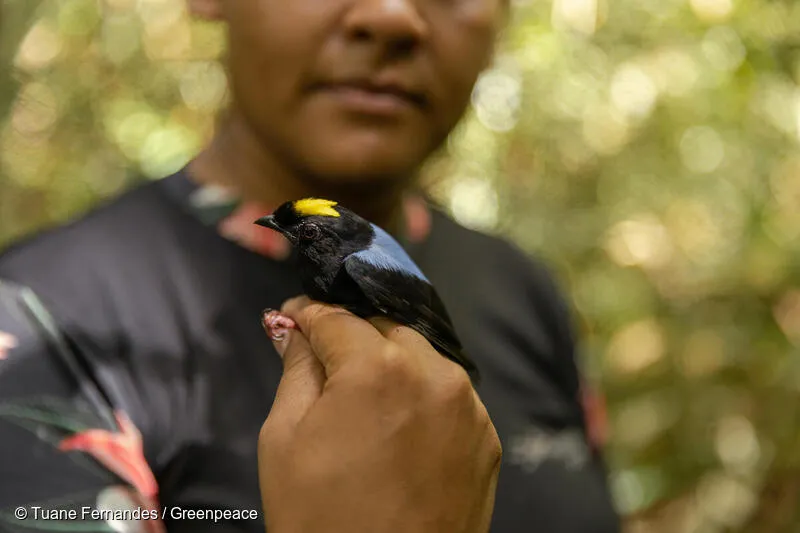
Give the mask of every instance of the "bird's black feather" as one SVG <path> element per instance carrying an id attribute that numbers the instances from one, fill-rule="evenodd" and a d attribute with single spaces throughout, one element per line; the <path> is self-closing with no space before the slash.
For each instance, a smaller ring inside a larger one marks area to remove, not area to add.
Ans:
<path id="1" fill-rule="evenodd" d="M 349 277 L 354 281 L 373 308 L 373 315 L 383 315 L 394 321 L 407 326 L 424 336 L 438 352 L 464 367 L 474 380 L 478 378 L 477 369 L 472 361 L 464 352 L 462 345 L 455 332 L 454 327 L 443 303 L 432 285 L 423 280 L 396 270 L 378 270 L 355 255 L 351 255 L 344 260 L 344 267 Z M 354 310 L 358 314 L 364 314 L 364 309 Z"/>
<path id="2" fill-rule="evenodd" d="M 459 364 L 466 370 L 476 385 L 480 379 L 480 373 L 474 363 L 464 350 L 446 308 L 432 284 L 399 244 L 388 233 L 349 210 L 326 200 L 312 199 L 284 203 L 273 215 L 261 218 L 257 223 L 283 233 L 293 244 L 297 252 L 298 270 L 305 292 L 312 299 L 341 306 L 358 316 L 364 318 L 383 316 L 420 333 L 439 353 Z"/>

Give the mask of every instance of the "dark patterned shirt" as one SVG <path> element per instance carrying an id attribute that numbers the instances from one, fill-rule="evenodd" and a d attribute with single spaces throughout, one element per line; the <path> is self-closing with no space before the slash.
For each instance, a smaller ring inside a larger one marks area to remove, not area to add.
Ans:
<path id="1" fill-rule="evenodd" d="M 284 238 L 251 223 L 274 207 L 243 204 L 219 189 L 196 187 L 183 171 L 165 179 L 143 184 L 74 222 L 21 241 L 0 254 L 0 459 L 0 531 L 263 531 L 256 459 L 257 434 L 269 411 L 282 371 L 281 361 L 260 326 L 260 312 L 302 292 Z M 461 227 L 420 197 L 409 196 L 404 204 L 406 231 L 400 240 L 441 294 L 467 351 L 475 358 L 483 377 L 479 390 L 505 447 L 492 529 L 496 533 L 610 533 L 619 531 L 602 464 L 596 450 L 599 416 L 587 416 L 567 307 L 547 271 L 507 242 Z"/>

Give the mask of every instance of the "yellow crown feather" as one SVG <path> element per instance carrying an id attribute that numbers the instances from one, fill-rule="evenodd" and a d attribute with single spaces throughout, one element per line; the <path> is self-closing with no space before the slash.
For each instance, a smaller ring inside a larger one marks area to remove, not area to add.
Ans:
<path id="1" fill-rule="evenodd" d="M 337 202 L 329 200 L 317 198 L 305 198 L 295 202 L 293 207 L 298 214 L 302 216 L 317 216 L 340 217 L 340 213 L 332 207 L 338 204 Z"/>

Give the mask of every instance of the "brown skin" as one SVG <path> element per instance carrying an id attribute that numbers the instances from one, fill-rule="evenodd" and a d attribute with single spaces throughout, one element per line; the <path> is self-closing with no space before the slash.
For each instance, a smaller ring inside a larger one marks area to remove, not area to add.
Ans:
<path id="1" fill-rule="evenodd" d="M 236 186 L 246 198 L 274 205 L 303 196 L 320 196 L 336 199 L 377 224 L 388 225 L 403 193 L 426 158 L 439 147 L 466 110 L 476 78 L 490 63 L 498 30 L 505 21 L 507 0 L 278 0 L 188 0 L 194 14 L 208 19 L 224 21 L 228 28 L 229 42 L 227 64 L 234 103 L 213 142 L 189 167 L 196 180 Z M 389 79 L 421 94 L 426 103 L 390 117 L 352 111 L 322 86 L 354 78 Z"/>
<path id="2" fill-rule="evenodd" d="M 368 323 L 341 309 L 317 303 L 304 297 L 289 301 L 282 310 L 300 326 L 275 345 L 283 356 L 285 369 L 273 407 L 263 427 L 259 443 L 259 471 L 267 530 L 271 533 L 367 533 L 484 533 L 489 531 L 502 452 L 499 439 L 485 409 L 462 368 L 439 355 L 424 338 L 412 330 L 378 318 Z"/>
<path id="3" fill-rule="evenodd" d="M 274 207 L 289 200 L 313 195 L 337 200 L 368 219 L 391 230 L 397 228 L 400 200 L 424 160 L 439 147 L 466 110 L 476 78 L 490 62 L 497 33 L 505 18 L 508 0 L 188 0 L 193 14 L 228 25 L 228 66 L 233 102 L 212 143 L 190 164 L 189 171 L 195 181 L 232 186 L 246 199 Z M 354 533 L 380 531 L 386 533 L 485 533 L 489 528 L 501 455 L 499 439 L 485 409 L 461 367 L 442 357 L 414 331 L 381 321 L 370 323 L 331 307 L 299 299 L 283 309 L 299 325 L 278 348 L 284 355 L 284 371 L 277 397 L 259 439 L 259 467 L 265 512 L 269 533 Z M 342 97 L 335 84 L 355 79 L 379 84 L 390 81 L 415 96 L 398 100 L 388 113 Z"/>

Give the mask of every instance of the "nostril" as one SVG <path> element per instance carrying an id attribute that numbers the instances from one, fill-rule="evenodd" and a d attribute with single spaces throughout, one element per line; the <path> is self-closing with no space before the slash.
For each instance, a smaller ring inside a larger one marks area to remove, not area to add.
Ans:
<path id="1" fill-rule="evenodd" d="M 359 29 L 354 29 L 351 33 L 353 40 L 360 42 L 369 41 L 373 40 L 373 35 L 367 29 L 361 28 L 357 28 Z"/>
<path id="2" fill-rule="evenodd" d="M 410 36 L 396 39 L 391 44 L 390 49 L 393 56 L 400 57 L 406 57 L 412 54 L 416 49 L 418 42 L 414 37 Z"/>
<path id="3" fill-rule="evenodd" d="M 418 43 L 418 38 L 410 34 L 402 35 L 386 36 L 380 39 L 378 33 L 363 27 L 356 28 L 351 31 L 351 37 L 354 41 L 365 42 L 370 42 L 379 40 L 384 41 L 387 47 L 395 54 L 408 54 L 414 50 Z"/>

